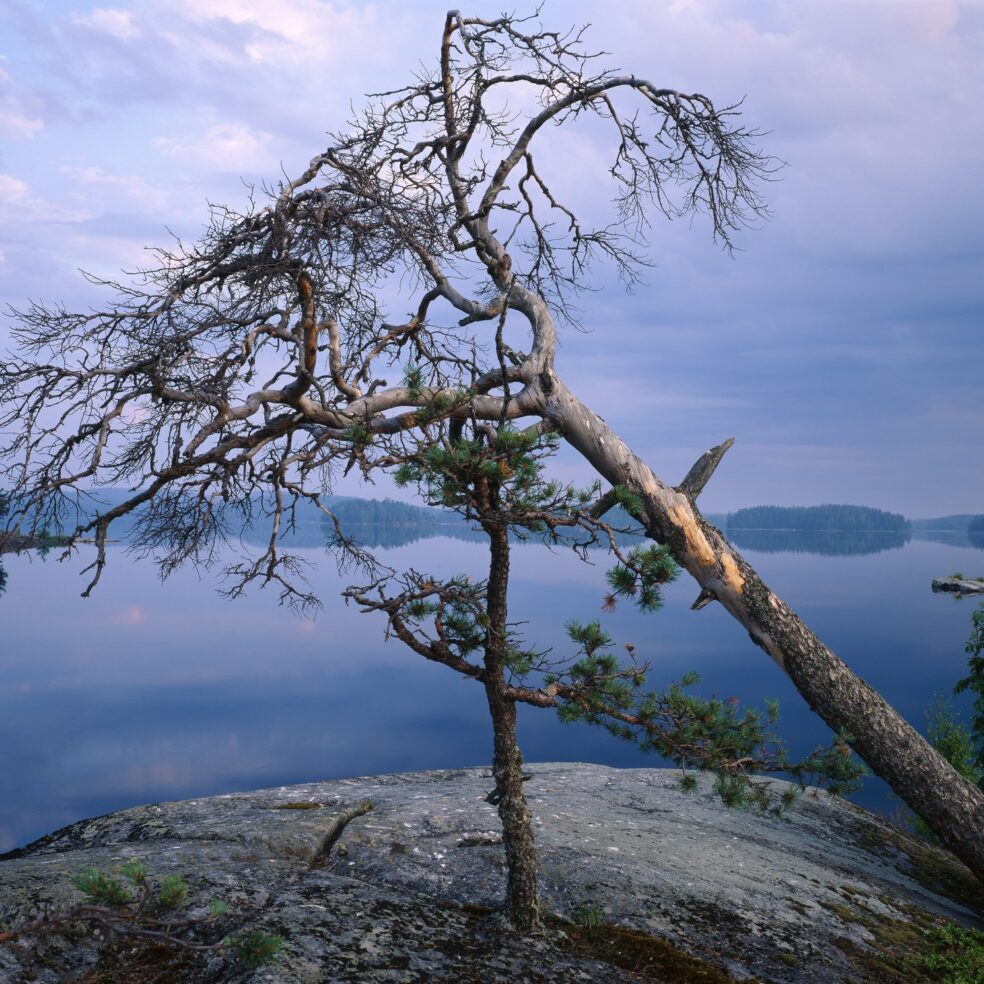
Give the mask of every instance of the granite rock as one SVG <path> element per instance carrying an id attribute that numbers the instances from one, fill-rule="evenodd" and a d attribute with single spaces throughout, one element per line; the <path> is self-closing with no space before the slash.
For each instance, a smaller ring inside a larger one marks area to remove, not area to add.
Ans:
<path id="1" fill-rule="evenodd" d="M 984 928 L 984 892 L 958 862 L 840 799 L 808 791 L 782 816 L 723 806 L 705 777 L 695 793 L 681 792 L 674 771 L 654 769 L 618 769 L 586 764 L 533 764 L 526 789 L 537 828 L 541 891 L 555 917 L 544 937 L 526 941 L 505 933 L 487 913 L 504 895 L 505 867 L 497 814 L 485 799 L 493 784 L 487 768 L 355 778 L 139 807 L 72 825 L 0 858 L 0 928 L 10 928 L 79 901 L 71 879 L 89 866 L 110 872 L 129 859 L 141 859 L 157 877 L 179 871 L 189 884 L 190 914 L 204 914 L 208 899 L 222 898 L 248 927 L 283 936 L 285 944 L 277 963 L 253 971 L 214 954 L 174 963 L 169 976 L 132 978 L 224 982 L 548 982 L 730 979 L 793 982 L 877 980 L 877 960 L 898 940 L 912 939 L 938 919 Z M 0 946 L 0 982 L 124 979 L 103 974 L 107 959 L 123 959 L 89 932 L 34 934 Z M 655 976 L 613 964 L 602 948 L 571 947 L 562 921 L 583 922 L 587 913 L 595 921 L 646 933 L 704 962 L 708 970 Z M 373 811 L 344 822 L 365 800 Z"/>
<path id="2" fill-rule="evenodd" d="M 949 592 L 959 594 L 984 594 L 984 581 L 952 576 L 932 580 L 932 591 L 937 592 Z"/>

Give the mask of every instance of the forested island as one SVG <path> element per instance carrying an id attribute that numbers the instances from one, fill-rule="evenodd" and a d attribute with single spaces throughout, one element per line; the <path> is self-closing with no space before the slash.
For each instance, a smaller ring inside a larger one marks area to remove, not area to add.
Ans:
<path id="1" fill-rule="evenodd" d="M 427 506 L 420 506 L 391 499 L 338 498 L 330 500 L 327 504 L 346 536 L 350 536 L 363 547 L 384 549 L 402 546 L 427 537 L 444 536 L 457 539 L 483 541 L 483 535 L 479 529 L 460 514 L 450 510 Z M 604 517 L 616 532 L 616 540 L 622 543 L 635 541 L 641 534 L 641 528 L 622 508 L 617 506 Z M 560 530 L 558 535 L 561 542 L 570 544 L 587 536 L 582 530 L 569 535 Z M 332 535 L 333 523 L 328 517 L 323 517 L 322 526 L 328 538 Z M 519 539 L 515 532 L 511 532 L 511 539 Z M 534 533 L 526 538 L 539 539 Z"/>
<path id="2" fill-rule="evenodd" d="M 405 545 L 427 537 L 444 536 L 471 539 L 471 531 L 458 515 L 447 510 L 415 505 L 390 499 L 365 499 L 352 497 L 333 499 L 327 504 L 346 536 L 350 536 L 361 545 L 370 548 L 391 548 Z M 325 532 L 329 538 L 333 531 L 333 522 L 325 516 L 321 521 Z"/>
<path id="3" fill-rule="evenodd" d="M 729 539 L 741 549 L 765 552 L 804 552 L 831 556 L 867 554 L 902 548 L 911 538 L 911 524 L 904 516 L 865 506 L 824 504 L 810 507 L 786 507 L 770 505 L 744 508 L 726 516 L 725 528 Z"/>
<path id="4" fill-rule="evenodd" d="M 824 504 L 817 506 L 804 507 L 760 506 L 741 509 L 727 516 L 727 530 L 819 532 L 880 532 L 911 533 L 911 524 L 904 516 L 865 506 Z"/>

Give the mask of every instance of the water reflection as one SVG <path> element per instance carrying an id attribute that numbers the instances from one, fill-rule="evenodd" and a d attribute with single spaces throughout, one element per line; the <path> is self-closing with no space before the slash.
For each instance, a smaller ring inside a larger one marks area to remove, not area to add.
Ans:
<path id="1" fill-rule="evenodd" d="M 185 569 L 162 584 L 152 563 L 134 559 L 116 547 L 102 583 L 89 601 L 80 599 L 85 553 L 65 563 L 24 553 L 3 558 L 10 576 L 0 617 L 0 851 L 73 820 L 138 803 L 341 776 L 482 764 L 490 759 L 490 735 L 481 687 L 414 655 L 397 642 L 383 642 L 383 622 L 340 602 L 345 582 L 323 550 L 296 548 L 312 565 L 314 588 L 327 604 L 317 621 L 302 619 L 277 606 L 275 595 L 257 591 L 238 603 L 216 595 L 217 574 Z M 930 580 L 944 572 L 973 569 L 976 553 L 967 548 L 914 540 L 894 550 L 866 554 L 757 553 L 752 565 L 860 675 L 867 679 L 918 728 L 930 696 L 965 675 L 969 607 L 931 593 Z M 612 617 L 600 611 L 605 588 L 603 554 L 582 565 L 565 552 L 525 544 L 514 549 L 511 613 L 529 642 L 564 653 L 566 620 L 600 617 L 619 645 L 630 641 L 653 666 L 650 682 L 656 688 L 695 668 L 707 682 L 700 689 L 752 703 L 776 696 L 782 705 L 780 729 L 796 756 L 827 740 L 828 732 L 782 675 L 717 605 L 693 614 L 694 585 L 685 578 L 667 587 L 664 611 L 648 617 L 622 605 Z M 615 765 L 658 764 L 595 727 L 561 725 L 552 712 L 521 707 L 520 736 L 528 761 L 591 761 Z M 384 558 L 393 568 L 425 567 L 437 575 L 483 572 L 483 545 L 437 536 L 426 543 L 385 550 Z M 858 801 L 888 811 L 893 807 L 880 783 L 869 779 Z"/>
<path id="2" fill-rule="evenodd" d="M 771 553 L 791 552 L 796 553 L 808 553 L 829 556 L 851 556 L 878 553 L 884 551 L 901 549 L 911 538 L 909 533 L 904 531 L 869 531 L 847 532 L 817 531 L 761 531 L 728 529 L 728 539 L 740 549 Z"/>

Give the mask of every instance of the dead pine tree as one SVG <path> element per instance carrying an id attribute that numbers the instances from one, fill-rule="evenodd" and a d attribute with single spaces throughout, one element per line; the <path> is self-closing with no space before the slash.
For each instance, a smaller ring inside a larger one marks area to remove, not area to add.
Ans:
<path id="1" fill-rule="evenodd" d="M 984 793 L 961 777 L 885 700 L 830 651 L 701 515 L 696 500 L 731 441 L 705 454 L 678 486 L 658 477 L 565 382 L 556 363 L 558 329 L 573 319 L 571 302 L 599 259 L 613 265 L 630 284 L 648 261 L 652 218 L 706 215 L 713 238 L 728 248 L 739 229 L 766 212 L 759 188 L 775 169 L 734 106 L 658 85 L 644 76 L 606 71 L 576 32 L 558 33 L 515 15 L 483 20 L 452 11 L 444 18 L 433 65 L 401 89 L 376 95 L 299 175 L 243 210 L 213 208 L 211 224 L 198 243 L 159 251 L 155 265 L 119 282 L 105 282 L 106 304 L 86 313 L 36 303 L 15 314 L 15 344 L 0 373 L 0 477 L 12 497 L 8 525 L 94 538 L 93 585 L 105 566 L 107 530 L 123 515 L 136 515 L 135 546 L 157 554 L 165 572 L 181 562 L 208 562 L 219 539 L 243 519 L 270 521 L 267 550 L 231 567 L 232 594 L 254 579 L 279 585 L 284 597 L 314 603 L 279 540 L 298 501 L 320 502 L 339 471 L 356 467 L 367 475 L 399 459 L 393 447 L 431 418 L 511 422 L 556 432 L 612 486 L 634 494 L 645 529 L 699 585 L 695 608 L 718 602 L 791 680 L 809 704 L 975 873 L 984 879 Z M 549 134 L 584 125 L 608 134 L 608 165 L 595 176 L 600 200 L 607 183 L 614 208 L 608 219 L 592 225 L 563 199 L 563 165 L 548 153 Z M 78 507 L 89 486 L 102 483 L 138 490 L 95 518 Z M 415 385 L 387 379 L 411 363 L 423 367 Z M 383 299 L 396 296 L 409 317 L 388 317 Z"/>

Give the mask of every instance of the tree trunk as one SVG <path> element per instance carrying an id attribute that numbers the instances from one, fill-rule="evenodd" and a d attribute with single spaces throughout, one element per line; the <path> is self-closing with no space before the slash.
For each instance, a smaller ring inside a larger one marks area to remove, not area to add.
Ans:
<path id="1" fill-rule="evenodd" d="M 511 926 L 523 934 L 535 931 L 540 925 L 537 884 L 535 845 L 530 812 L 523 793 L 522 756 L 516 740 L 516 704 L 504 696 L 505 683 L 501 676 L 498 681 L 487 681 L 486 691 L 494 732 L 493 774 L 498 798 L 498 812 L 502 825 L 507 865 L 507 880 L 505 916 Z"/>
<path id="2" fill-rule="evenodd" d="M 485 649 L 485 688 L 494 734 L 493 772 L 507 863 L 507 881 L 505 917 L 512 927 L 522 933 L 531 933 L 540 927 L 534 837 L 530 812 L 523 791 L 522 756 L 516 737 L 516 705 L 506 694 L 505 666 L 507 650 L 507 594 L 509 567 L 508 531 L 503 525 L 482 522 L 490 538 L 490 574 L 488 583 L 487 612 L 489 620 Z"/>
<path id="3" fill-rule="evenodd" d="M 633 489 L 643 500 L 647 535 L 671 548 L 677 562 L 695 578 L 702 589 L 694 608 L 715 599 L 746 629 L 752 639 L 788 675 L 809 705 L 832 729 L 846 731 L 857 754 L 927 823 L 940 840 L 984 882 L 984 792 L 963 778 L 885 700 L 821 642 L 766 585 L 717 530 L 705 521 L 693 503 L 717 462 L 704 472 L 696 466 L 680 488 L 667 487 L 598 416 L 581 403 L 551 371 L 539 377 L 545 416 L 610 483 Z"/>

